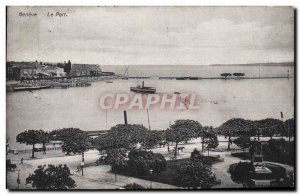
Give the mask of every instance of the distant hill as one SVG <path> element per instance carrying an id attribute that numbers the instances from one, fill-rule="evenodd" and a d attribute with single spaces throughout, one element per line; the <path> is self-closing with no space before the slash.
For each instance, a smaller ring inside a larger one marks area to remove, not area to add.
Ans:
<path id="1" fill-rule="evenodd" d="M 271 63 L 258 63 L 242 64 L 212 64 L 209 66 L 225 66 L 223 65 L 228 66 L 294 66 L 294 62 L 285 62 L 275 63 L 269 62 Z"/>

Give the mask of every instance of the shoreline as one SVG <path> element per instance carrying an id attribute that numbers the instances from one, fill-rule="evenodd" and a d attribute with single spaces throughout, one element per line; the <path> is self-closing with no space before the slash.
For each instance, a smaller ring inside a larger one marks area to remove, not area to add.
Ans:
<path id="1" fill-rule="evenodd" d="M 272 79 L 294 79 L 294 77 L 290 76 L 274 76 L 270 77 L 237 77 L 239 78 L 233 77 L 228 78 L 220 77 L 127 77 L 127 79 L 125 80 L 132 79 L 151 79 L 156 78 L 156 80 L 170 80 L 187 81 L 208 80 L 219 80 L 217 79 L 224 80 L 251 80 L 257 79 L 255 80 Z M 80 84 L 80 85 L 72 85 L 71 80 L 77 78 L 70 78 L 66 81 L 62 82 L 53 82 L 54 79 L 58 80 L 61 79 L 66 79 L 63 77 L 61 78 L 59 77 L 55 78 L 40 80 L 35 79 L 29 80 L 24 80 L 30 83 L 33 82 L 42 86 L 48 83 L 51 86 L 50 89 L 63 88 L 76 87 L 86 87 L 90 85 L 81 85 L 83 82 L 87 83 L 92 82 L 98 82 L 112 80 L 123 80 L 123 78 L 115 77 L 117 78 L 108 78 L 108 77 L 95 80 L 93 79 L 88 80 L 84 79 L 79 80 L 75 81 Z M 15 92 L 12 87 L 17 87 L 26 84 L 26 83 L 20 81 L 16 81 L 10 80 L 12 81 L 6 81 L 6 92 Z M 62 85 L 67 84 L 67 86 L 65 87 Z M 38 90 L 42 90 L 44 88 L 42 88 Z"/>

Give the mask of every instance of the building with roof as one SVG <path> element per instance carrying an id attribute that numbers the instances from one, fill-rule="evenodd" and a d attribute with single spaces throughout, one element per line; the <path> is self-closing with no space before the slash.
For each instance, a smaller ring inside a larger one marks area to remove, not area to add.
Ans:
<path id="1" fill-rule="evenodd" d="M 82 64 L 73 64 L 71 68 L 70 75 L 71 76 L 96 76 L 101 75 L 102 71 L 99 65 Z"/>

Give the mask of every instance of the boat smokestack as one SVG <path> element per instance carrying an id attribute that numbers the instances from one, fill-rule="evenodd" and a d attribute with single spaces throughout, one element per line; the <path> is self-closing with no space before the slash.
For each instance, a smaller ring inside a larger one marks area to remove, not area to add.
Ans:
<path id="1" fill-rule="evenodd" d="M 144 80 L 142 83 L 142 87 L 144 87 Z"/>
<path id="2" fill-rule="evenodd" d="M 127 113 L 125 109 L 124 112 L 124 118 L 125 124 L 129 124 L 127 122 Z"/>

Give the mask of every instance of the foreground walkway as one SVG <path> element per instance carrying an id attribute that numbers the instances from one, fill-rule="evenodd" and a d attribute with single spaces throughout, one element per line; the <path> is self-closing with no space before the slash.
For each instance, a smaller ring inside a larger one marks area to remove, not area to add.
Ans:
<path id="1" fill-rule="evenodd" d="M 18 189 L 17 179 L 18 177 L 18 170 L 20 170 L 19 175 L 21 183 L 19 186 L 19 189 L 32 189 L 31 185 L 26 185 L 26 179 L 29 175 L 33 173 L 36 168 L 40 165 L 49 164 L 57 165 L 62 164 L 66 164 L 69 168 L 77 185 L 75 189 L 116 189 L 124 186 L 129 183 L 137 183 L 141 185 L 146 188 L 149 188 L 151 184 L 150 181 L 129 177 L 125 176 L 117 175 L 117 182 L 115 182 L 114 174 L 110 172 L 110 166 L 103 165 L 99 166 L 93 166 L 84 168 L 84 176 L 81 176 L 81 172 L 76 172 L 77 168 L 81 162 L 81 155 L 76 155 L 68 156 L 60 157 L 62 156 L 55 157 L 49 152 L 44 158 L 36 159 L 32 159 L 24 160 L 23 166 L 20 163 L 19 157 L 20 156 L 16 155 L 11 158 L 13 163 L 17 164 L 17 170 L 13 172 L 7 172 L 7 185 L 8 189 Z M 94 163 L 100 156 L 99 152 L 95 150 L 92 150 L 85 153 L 85 164 Z M 157 189 L 173 189 L 178 187 L 169 185 L 156 182 L 152 182 L 152 188 Z M 49 158 L 46 156 L 49 155 Z"/>
<path id="2" fill-rule="evenodd" d="M 219 153 L 220 157 L 224 159 L 224 161 L 223 162 L 219 162 L 212 165 L 212 170 L 215 174 L 217 178 L 221 180 L 221 183 L 218 185 L 211 187 L 214 188 L 241 188 L 244 186 L 241 184 L 239 184 L 232 181 L 230 173 L 228 171 L 230 165 L 234 163 L 238 163 L 240 160 L 240 159 L 236 157 L 232 157 L 230 152 L 221 152 L 223 153 Z"/>
<path id="3" fill-rule="evenodd" d="M 60 151 L 49 152 L 45 155 L 37 154 L 38 159 L 31 159 L 29 158 L 31 154 L 23 155 L 11 155 L 7 156 L 13 161 L 11 162 L 18 165 L 17 169 L 20 170 L 19 174 L 21 182 L 20 189 L 32 189 L 31 185 L 25 185 L 26 178 L 40 165 L 49 164 L 57 165 L 62 164 L 66 164 L 73 174 L 72 178 L 75 180 L 77 187 L 74 189 L 117 189 L 129 183 L 136 183 L 141 185 L 146 188 L 150 187 L 151 183 L 150 181 L 136 178 L 119 175 L 117 175 L 117 181 L 115 181 L 115 177 L 113 173 L 110 172 L 110 166 L 103 165 L 99 166 L 84 167 L 84 176 L 81 176 L 81 172 L 76 172 L 77 166 L 80 166 L 81 160 L 81 155 L 66 156 Z M 238 184 L 232 181 L 230 173 L 228 173 L 229 166 L 234 163 L 238 163 L 241 159 L 231 156 L 231 152 L 226 151 L 222 152 L 215 152 L 211 151 L 209 155 L 219 155 L 224 161 L 213 164 L 212 169 L 216 176 L 221 182 L 220 184 L 212 187 L 213 188 L 243 188 L 242 184 Z M 200 139 L 196 139 L 186 144 L 179 144 L 182 148 L 184 145 L 184 150 L 178 154 L 178 159 L 189 158 L 192 151 L 196 148 L 200 149 Z M 17 189 L 17 185 L 18 171 L 12 172 L 8 171 L 7 174 L 7 184 L 9 189 Z M 85 153 L 85 163 L 90 164 L 94 163 L 101 156 L 97 150 L 91 150 Z M 169 161 L 174 154 L 169 153 L 166 147 L 152 149 L 154 150 L 151 151 L 163 154 Z M 152 182 L 152 188 L 157 189 L 173 189 L 178 187 L 161 183 Z M 294 173 L 294 167 L 287 165 L 278 163 L 270 162 L 271 163 L 285 167 L 288 173 Z M 226 144 L 220 142 L 219 148 L 227 148 Z M 24 164 L 20 165 L 20 160 L 23 156 L 24 160 Z M 172 145 L 169 149 L 173 149 Z M 203 155 L 207 155 L 206 151 Z"/>

